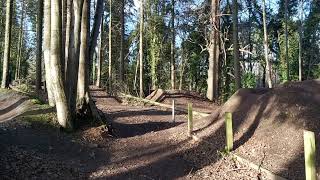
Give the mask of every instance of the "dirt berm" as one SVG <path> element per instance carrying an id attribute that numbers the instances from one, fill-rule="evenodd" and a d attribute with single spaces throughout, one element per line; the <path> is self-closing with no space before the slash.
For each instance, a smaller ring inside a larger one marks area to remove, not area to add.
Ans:
<path id="1" fill-rule="evenodd" d="M 245 158 L 283 177 L 290 179 L 304 179 L 305 175 L 304 170 L 303 131 L 308 130 L 313 131 L 316 135 L 316 145 L 317 167 L 318 179 L 320 179 L 320 171 L 319 167 L 320 163 L 320 80 L 312 80 L 308 81 L 287 83 L 271 89 L 242 89 L 235 93 L 220 109 L 220 118 L 221 120 L 225 112 L 233 112 L 233 126 L 235 134 L 235 152 Z"/>

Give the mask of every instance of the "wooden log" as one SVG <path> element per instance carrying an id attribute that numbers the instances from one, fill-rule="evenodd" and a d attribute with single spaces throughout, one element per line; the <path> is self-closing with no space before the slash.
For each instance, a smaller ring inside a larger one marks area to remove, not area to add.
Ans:
<path id="1" fill-rule="evenodd" d="M 232 119 L 232 113 L 228 112 L 225 113 L 225 117 L 226 133 L 226 148 L 227 152 L 228 152 L 232 151 L 233 147 L 233 136 Z"/>
<path id="2" fill-rule="evenodd" d="M 134 96 L 121 93 L 120 96 L 121 97 L 132 99 L 142 102 L 147 103 L 158 106 L 163 107 L 168 109 L 172 109 L 172 106 L 170 105 L 157 102 L 150 100 L 137 97 Z M 210 115 L 209 113 L 205 113 L 201 112 L 193 111 L 193 114 L 197 116 L 204 117 L 206 117 Z M 175 110 L 181 112 L 186 113 L 188 112 L 187 109 L 176 107 L 175 106 Z"/>
<path id="3" fill-rule="evenodd" d="M 316 180 L 316 155 L 315 136 L 314 132 L 304 130 L 304 148 L 305 164 L 305 168 L 306 180 Z"/>
<path id="4" fill-rule="evenodd" d="M 193 128 L 193 116 L 192 107 L 192 103 L 188 103 L 188 136 L 192 136 Z"/>

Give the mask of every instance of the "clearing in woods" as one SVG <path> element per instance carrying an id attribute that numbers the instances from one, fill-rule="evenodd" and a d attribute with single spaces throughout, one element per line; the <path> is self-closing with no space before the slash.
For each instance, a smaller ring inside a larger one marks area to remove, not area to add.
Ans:
<path id="1" fill-rule="evenodd" d="M 160 101 L 164 103 L 170 103 L 172 98 L 176 99 L 178 105 L 188 102 L 195 102 L 198 111 L 207 112 L 213 112 L 206 118 L 194 116 L 194 131 L 201 139 L 197 141 L 187 137 L 187 114 L 176 112 L 176 121 L 172 122 L 170 109 L 165 109 L 154 106 L 133 105 L 122 103 L 118 98 L 108 96 L 104 90 L 95 87 L 91 87 L 91 93 L 98 107 L 112 123 L 113 127 L 111 135 L 102 127 L 82 127 L 76 133 L 68 134 L 51 127 L 53 123 L 40 121 L 31 121 L 28 117 L 41 114 L 43 119 L 53 116 L 54 109 L 35 104 L 27 97 L 12 91 L 1 91 L 0 102 L 0 172 L 1 179 L 25 178 L 52 179 L 77 179 L 86 178 L 121 179 L 260 179 L 269 179 L 266 175 L 238 162 L 229 156 L 225 156 L 223 152 L 225 141 L 224 113 L 229 111 L 234 113 L 235 152 L 250 161 L 288 179 L 303 179 L 304 175 L 302 138 L 300 136 L 303 129 L 313 130 L 319 140 L 319 126 L 318 115 L 320 84 L 318 80 L 295 83 L 278 87 L 271 90 L 265 89 L 243 89 L 234 94 L 227 103 L 220 107 L 216 106 L 207 106 L 208 102 L 194 98 L 171 97 Z M 319 147 L 317 153 L 319 159 Z"/>

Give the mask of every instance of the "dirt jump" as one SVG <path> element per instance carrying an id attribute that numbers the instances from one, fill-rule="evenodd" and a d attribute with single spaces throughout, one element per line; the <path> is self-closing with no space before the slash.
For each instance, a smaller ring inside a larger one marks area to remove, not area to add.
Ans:
<path id="1" fill-rule="evenodd" d="M 0 179 L 149 179 L 272 179 L 272 177 L 260 170 L 238 161 L 230 155 L 224 153 L 225 137 L 224 112 L 233 112 L 234 149 L 233 153 L 262 168 L 269 170 L 272 174 L 287 179 L 304 179 L 303 130 L 307 129 L 316 133 L 316 140 L 320 137 L 319 109 L 320 105 L 320 80 L 299 83 L 291 83 L 271 89 L 242 89 L 237 92 L 221 107 L 213 105 L 204 99 L 180 95 L 185 93 L 168 93 L 155 101 L 170 104 L 174 98 L 181 107 L 185 107 L 188 102 L 192 102 L 199 111 L 212 113 L 206 118 L 194 116 L 194 135 L 197 139 L 188 137 L 187 128 L 187 113 L 177 112 L 175 122 L 171 118 L 171 110 L 155 106 L 144 106 L 125 104 L 117 97 L 110 96 L 101 88 L 91 87 L 91 94 L 99 110 L 103 112 L 112 126 L 112 132 L 106 132 L 104 127 L 85 126 L 73 133 L 66 133 L 47 125 L 46 126 L 27 121 L 23 117 L 38 114 L 48 114 L 53 113 L 53 109 L 36 106 L 26 97 L 18 93 L 11 91 L 0 92 L 0 167 Z M 320 158 L 319 143 L 317 143 L 317 170 L 319 179 L 319 166 Z"/>

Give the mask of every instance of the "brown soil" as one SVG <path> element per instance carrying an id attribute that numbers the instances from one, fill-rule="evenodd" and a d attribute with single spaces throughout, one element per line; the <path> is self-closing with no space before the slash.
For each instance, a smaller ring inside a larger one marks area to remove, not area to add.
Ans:
<path id="1" fill-rule="evenodd" d="M 223 122 L 223 114 L 228 111 L 233 113 L 233 117 L 235 137 L 235 146 L 237 154 L 259 165 L 268 169 L 277 174 L 289 179 L 304 179 L 303 130 L 310 130 L 316 133 L 316 141 L 320 139 L 320 123 L 319 119 L 320 113 L 320 80 L 315 80 L 299 83 L 293 83 L 282 85 L 273 89 L 241 89 L 230 98 L 220 110 L 219 118 L 212 118 L 212 122 Z M 320 180 L 320 143 L 316 142 L 317 146 L 317 167 L 318 177 Z M 210 126 L 207 131 L 199 133 L 204 136 L 213 132 Z"/>
<path id="2" fill-rule="evenodd" d="M 56 129 L 34 125 L 20 120 L 12 120 L 0 123 L 0 171 L 0 179 L 91 179 L 95 178 L 110 179 L 256 179 L 261 176 L 259 172 L 253 170 L 227 157 L 223 157 L 219 152 L 224 148 L 224 131 L 220 122 L 211 122 L 213 115 L 205 119 L 194 119 L 196 132 L 203 132 L 211 128 L 210 134 L 206 134 L 205 141 L 194 141 L 187 137 L 186 114 L 177 114 L 175 122 L 171 122 L 171 112 L 157 107 L 151 107 L 125 106 L 116 98 L 108 96 L 102 89 L 94 88 L 91 92 L 99 109 L 105 113 L 113 125 L 113 136 L 108 135 L 102 127 L 93 127 L 83 128 L 74 134 L 66 134 Z M 12 111 L 16 111 L 13 103 L 8 103 L 5 108 L 12 107 Z M 2 110 L 2 94 L 0 100 L 0 106 Z M 29 114 L 37 111 L 28 109 Z"/>

